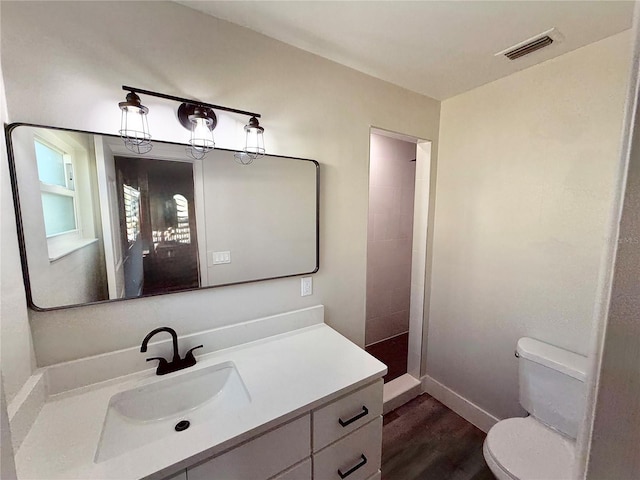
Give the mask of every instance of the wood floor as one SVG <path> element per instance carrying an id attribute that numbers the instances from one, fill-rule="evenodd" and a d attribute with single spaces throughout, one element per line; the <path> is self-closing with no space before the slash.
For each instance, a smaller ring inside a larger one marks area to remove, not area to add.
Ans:
<path id="1" fill-rule="evenodd" d="M 495 480 L 483 458 L 482 449 L 485 434 L 429 395 L 424 394 L 384 416 L 382 459 L 382 480 Z"/>

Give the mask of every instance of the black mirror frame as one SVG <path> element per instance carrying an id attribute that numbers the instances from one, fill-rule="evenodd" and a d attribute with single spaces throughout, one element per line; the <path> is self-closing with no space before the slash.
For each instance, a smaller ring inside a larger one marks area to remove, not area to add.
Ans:
<path id="1" fill-rule="evenodd" d="M 320 264 L 320 163 L 315 160 L 296 157 L 277 155 L 268 155 L 273 157 L 312 162 L 316 169 L 316 250 L 315 255 L 316 265 L 312 271 L 279 276 L 269 277 L 217 285 L 207 286 L 153 294 L 137 297 L 101 300 L 92 302 L 51 307 L 38 307 L 33 301 L 28 265 L 25 238 L 21 212 L 15 158 L 13 150 L 12 131 L 21 126 L 40 128 L 93 135 L 100 135 L 115 138 L 120 138 L 112 134 L 35 124 L 23 122 L 16 122 L 4 125 L 8 162 L 18 241 L 25 293 L 28 307 L 32 310 L 39 312 L 53 311 L 115 302 L 130 301 L 162 295 L 169 295 L 208 289 L 286 278 L 310 275 L 318 272 Z M 158 140 L 154 140 L 154 143 L 170 145 L 185 146 L 188 144 Z M 220 150 L 235 153 L 235 150 L 216 148 Z"/>

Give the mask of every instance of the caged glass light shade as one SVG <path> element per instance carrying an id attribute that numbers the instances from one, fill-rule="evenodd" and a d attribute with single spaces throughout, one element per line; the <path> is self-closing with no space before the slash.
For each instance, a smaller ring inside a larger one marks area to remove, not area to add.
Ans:
<path id="1" fill-rule="evenodd" d="M 193 112 L 188 118 L 191 125 L 191 135 L 187 149 L 187 153 L 193 158 L 198 160 L 204 158 L 208 152 L 215 148 L 215 144 L 213 136 L 213 130 L 217 122 L 215 115 L 211 109 L 205 108 L 195 107 Z"/>
<path id="2" fill-rule="evenodd" d="M 149 152 L 152 148 L 151 139 L 147 120 L 148 108 L 142 105 L 139 96 L 133 92 L 129 92 L 126 97 L 126 101 L 118 103 L 121 110 L 121 127 L 119 131 L 120 136 L 123 140 L 126 148 L 135 153 L 141 154 Z"/>
<path id="3" fill-rule="evenodd" d="M 264 134 L 264 128 L 259 125 L 258 119 L 254 116 L 244 128 L 245 132 L 245 144 L 244 153 L 253 160 L 265 154 L 263 132 Z"/>

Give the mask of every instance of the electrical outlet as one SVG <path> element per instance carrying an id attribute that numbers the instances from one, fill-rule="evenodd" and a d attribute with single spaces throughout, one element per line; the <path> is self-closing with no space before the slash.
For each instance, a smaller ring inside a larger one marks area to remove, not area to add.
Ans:
<path id="1" fill-rule="evenodd" d="M 313 291 L 312 277 L 305 277 L 301 279 L 301 296 L 307 296 L 312 295 Z"/>

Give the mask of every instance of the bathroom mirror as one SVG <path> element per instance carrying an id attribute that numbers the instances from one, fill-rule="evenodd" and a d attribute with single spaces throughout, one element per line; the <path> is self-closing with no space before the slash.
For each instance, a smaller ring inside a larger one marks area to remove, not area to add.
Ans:
<path id="1" fill-rule="evenodd" d="M 194 160 L 186 154 L 185 145 L 156 141 L 150 153 L 139 155 L 127 150 L 118 136 L 23 124 L 13 124 L 7 127 L 9 158 L 25 284 L 29 305 L 36 310 L 45 310 L 292 276 L 317 272 L 319 265 L 319 165 L 315 160 L 266 155 L 245 166 L 235 159 L 233 150 L 214 149 L 203 160 Z"/>

